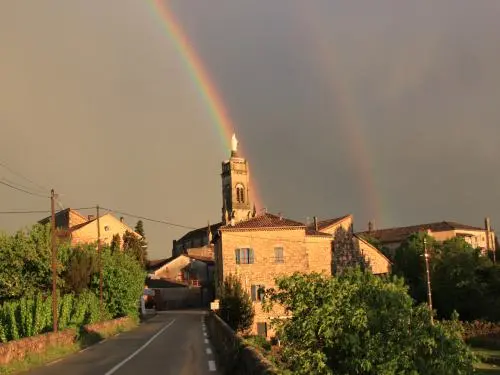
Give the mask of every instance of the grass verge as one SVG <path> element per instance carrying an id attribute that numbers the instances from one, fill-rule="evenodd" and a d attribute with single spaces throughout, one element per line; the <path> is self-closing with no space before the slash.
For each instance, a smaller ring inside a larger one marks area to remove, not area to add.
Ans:
<path id="1" fill-rule="evenodd" d="M 97 343 L 103 340 L 124 332 L 134 329 L 139 323 L 139 319 L 130 319 L 122 324 L 102 330 L 98 332 L 87 332 L 82 330 L 78 336 L 76 342 L 70 345 L 56 345 L 47 347 L 46 351 L 39 353 L 29 353 L 21 360 L 14 361 L 6 365 L 0 367 L 0 375 L 13 375 L 45 365 L 70 355 Z"/>
<path id="2" fill-rule="evenodd" d="M 486 375 L 500 375 L 500 350 L 487 349 L 478 347 L 472 347 L 474 353 L 478 355 L 482 362 L 475 366 L 477 374 Z"/>

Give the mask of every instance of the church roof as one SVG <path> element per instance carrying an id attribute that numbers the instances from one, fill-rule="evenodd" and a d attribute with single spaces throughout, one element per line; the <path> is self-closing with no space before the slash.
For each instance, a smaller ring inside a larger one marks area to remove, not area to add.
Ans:
<path id="1" fill-rule="evenodd" d="M 179 242 L 186 241 L 199 238 L 204 235 L 206 235 L 208 230 L 208 226 L 206 226 L 201 228 L 195 229 L 187 233 L 182 237 L 178 240 Z M 218 230 L 223 224 L 222 222 L 218 222 L 220 223 L 212 224 L 210 226 L 212 236 L 215 236 Z"/>
<path id="2" fill-rule="evenodd" d="M 225 231 L 240 230 L 270 229 L 293 229 L 291 228 L 303 229 L 307 227 L 302 223 L 285 218 L 281 216 L 275 215 L 268 213 L 263 214 L 231 225 L 221 226 L 220 229 Z"/>
<path id="3" fill-rule="evenodd" d="M 448 221 L 438 222 L 404 227 L 400 227 L 377 230 L 367 231 L 356 233 L 359 235 L 365 237 L 370 237 L 378 240 L 384 243 L 399 242 L 403 241 L 412 234 L 424 231 L 430 230 L 433 232 L 439 232 L 455 230 L 484 231 L 486 229 Z"/>

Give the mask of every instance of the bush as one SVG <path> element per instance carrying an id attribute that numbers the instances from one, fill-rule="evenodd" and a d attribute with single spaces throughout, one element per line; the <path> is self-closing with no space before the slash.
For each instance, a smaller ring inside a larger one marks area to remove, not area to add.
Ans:
<path id="1" fill-rule="evenodd" d="M 240 332 L 247 332 L 252 326 L 255 313 L 251 299 L 249 295 L 242 287 L 240 280 L 234 275 L 230 274 L 225 278 L 221 293 L 219 314 L 224 321 L 235 331 Z"/>
<path id="2" fill-rule="evenodd" d="M 45 297 L 40 294 L 36 296 L 23 298 L 17 301 L 6 302 L 0 306 L 0 342 L 4 342 L 32 336 L 51 331 L 53 327 L 52 310 L 52 300 L 51 296 Z M 58 327 L 60 330 L 71 327 L 80 327 L 84 325 L 94 323 L 99 321 L 99 299 L 92 293 L 87 291 L 77 296 L 71 294 L 67 294 L 62 297 L 58 296 Z M 110 315 L 106 312 L 106 317 Z"/>
<path id="3" fill-rule="evenodd" d="M 336 278 L 330 278 L 317 274 L 304 275 L 298 274 L 277 279 L 278 290 L 268 290 L 269 299 L 265 309 L 271 308 L 273 303 L 278 303 L 285 308 L 289 319 L 272 320 L 282 344 L 281 359 L 287 369 L 298 374 L 417 374 L 456 375 L 472 373 L 474 356 L 462 339 L 462 331 L 459 321 L 431 324 L 428 308 L 424 305 L 414 306 L 402 279 L 384 279 L 358 270 L 348 272 Z"/>
<path id="4" fill-rule="evenodd" d="M 133 317 L 138 315 L 138 306 L 140 298 L 143 293 L 146 274 L 139 262 L 127 254 L 119 252 L 113 252 L 108 248 L 102 248 L 102 255 L 103 279 L 103 297 L 107 310 L 110 314 L 111 318 L 116 318 L 126 316 L 131 316 Z M 92 281 L 92 291 L 99 296 L 99 273 L 94 273 Z"/>

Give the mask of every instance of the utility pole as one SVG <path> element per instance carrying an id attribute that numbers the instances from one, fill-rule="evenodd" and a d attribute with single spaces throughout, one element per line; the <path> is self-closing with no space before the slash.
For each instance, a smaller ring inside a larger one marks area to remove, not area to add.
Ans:
<path id="1" fill-rule="evenodd" d="M 431 285 L 429 267 L 429 263 L 428 258 L 429 260 L 429 255 L 427 251 L 427 241 L 425 237 L 424 240 L 424 255 L 426 268 L 427 282 L 428 302 L 430 313 L 431 326 L 432 324 L 433 326 L 433 309 L 432 304 Z"/>
<path id="2" fill-rule="evenodd" d="M 102 263 L 102 259 L 100 239 L 100 228 L 99 205 L 96 206 L 97 222 L 97 235 L 98 239 L 97 244 L 98 257 L 99 277 L 100 300 L 100 316 L 101 322 L 103 319 L 103 280 Z"/>
<path id="3" fill-rule="evenodd" d="M 53 331 L 57 332 L 58 329 L 57 324 L 57 289 L 56 291 L 57 283 L 57 259 L 56 244 L 55 211 L 55 193 L 53 188 L 51 191 L 51 230 L 52 264 L 52 301 L 53 323 Z"/>

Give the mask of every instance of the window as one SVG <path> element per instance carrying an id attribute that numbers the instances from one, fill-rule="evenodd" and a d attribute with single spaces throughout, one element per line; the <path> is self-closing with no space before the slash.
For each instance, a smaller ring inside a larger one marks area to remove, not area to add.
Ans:
<path id="1" fill-rule="evenodd" d="M 238 203 L 244 203 L 245 201 L 244 193 L 244 189 L 243 185 L 239 184 L 236 187 L 236 199 Z"/>
<path id="2" fill-rule="evenodd" d="M 109 231 L 110 227 L 109 229 L 109 226 L 105 226 L 104 229 L 105 231 Z"/>
<path id="3" fill-rule="evenodd" d="M 263 301 L 265 293 L 265 286 L 263 285 L 251 285 L 251 295 L 252 301 Z"/>
<path id="4" fill-rule="evenodd" d="M 267 323 L 263 322 L 258 322 L 257 325 L 257 334 L 260 336 L 267 337 Z"/>
<path id="5" fill-rule="evenodd" d="M 253 264 L 254 262 L 254 256 L 253 249 L 247 248 L 241 248 L 235 250 L 235 256 L 236 264 Z"/>
<path id="6" fill-rule="evenodd" d="M 274 251 L 275 255 L 275 259 L 274 257 L 275 263 L 284 263 L 283 247 L 275 247 Z"/>

